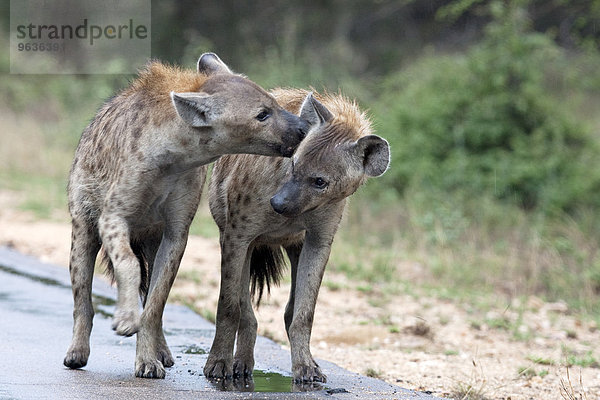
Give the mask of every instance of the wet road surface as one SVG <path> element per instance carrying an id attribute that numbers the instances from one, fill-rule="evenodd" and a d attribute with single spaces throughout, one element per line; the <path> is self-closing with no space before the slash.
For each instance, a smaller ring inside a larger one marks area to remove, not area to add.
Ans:
<path id="1" fill-rule="evenodd" d="M 126 338 L 115 335 L 110 326 L 117 291 L 99 279 L 94 280 L 94 305 L 96 312 L 91 338 L 91 353 L 87 366 L 80 370 L 70 370 L 61 364 L 70 342 L 72 325 L 72 298 L 67 268 L 45 264 L 6 248 L 0 249 L 0 394 L 0 399 L 129 399 L 142 398 L 173 399 L 279 399 L 312 398 L 335 399 L 435 399 L 429 395 L 408 390 L 347 371 L 331 363 L 320 360 L 320 364 L 329 381 L 321 387 L 299 387 L 292 384 L 289 352 L 270 340 L 259 336 L 255 350 L 256 369 L 253 382 L 229 382 L 225 385 L 210 382 L 203 377 L 202 371 L 214 333 L 214 326 L 185 307 L 167 304 L 163 324 L 167 340 L 176 362 L 175 366 L 168 369 L 166 379 L 157 380 L 134 378 L 135 337 Z"/>

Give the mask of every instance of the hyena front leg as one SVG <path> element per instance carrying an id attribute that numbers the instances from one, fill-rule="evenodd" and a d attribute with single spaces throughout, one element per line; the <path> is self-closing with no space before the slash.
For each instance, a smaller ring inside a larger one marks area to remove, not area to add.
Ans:
<path id="1" fill-rule="evenodd" d="M 70 272 L 74 302 L 73 317 L 74 321 L 72 341 L 64 360 L 64 365 L 70 368 L 81 368 L 87 364 L 90 351 L 89 342 L 94 312 L 92 302 L 92 282 L 96 257 L 100 247 L 100 241 L 95 229 L 88 221 L 73 218 L 72 227 L 72 238 L 70 258 Z"/>
<path id="2" fill-rule="evenodd" d="M 140 324 L 139 303 L 138 297 L 141 279 L 139 262 L 131 248 L 129 227 L 125 219 L 117 215 L 104 212 L 99 219 L 99 230 L 102 242 L 113 265 L 115 278 L 118 290 L 117 305 L 112 326 L 118 335 L 130 336 L 138 332 Z"/>
<path id="3" fill-rule="evenodd" d="M 249 243 L 230 240 L 230 235 L 221 233 L 221 281 L 216 323 L 216 333 L 204 370 L 204 375 L 209 378 L 231 378 L 233 374 L 233 348 L 240 320 L 240 287 L 242 279 L 243 266 L 249 257 Z"/>
<path id="4" fill-rule="evenodd" d="M 249 289 L 250 281 L 250 263 L 252 250 L 249 250 L 244 265 L 241 282 L 239 290 L 240 296 L 240 317 L 237 335 L 236 350 L 233 363 L 233 377 L 248 377 L 252 376 L 254 364 L 254 347 L 256 340 L 258 324 L 251 303 L 251 297 Z"/>
<path id="5" fill-rule="evenodd" d="M 313 358 L 310 349 L 310 340 L 316 302 L 324 271 L 330 252 L 332 235 L 323 235 L 307 232 L 304 245 L 301 251 L 296 274 L 295 293 L 292 321 L 288 328 L 288 335 L 290 341 L 293 377 L 296 382 L 326 382 L 326 378 Z"/>
<path id="6" fill-rule="evenodd" d="M 295 246 L 286 246 L 285 249 L 291 264 L 291 284 L 289 296 L 287 304 L 285 309 L 284 316 L 285 328 L 289 340 L 289 329 L 293 319 L 295 298 L 296 282 L 297 273 L 300 254 L 302 248 L 302 244 Z"/>
<path id="7" fill-rule="evenodd" d="M 143 243 L 143 248 L 144 254 L 147 259 L 149 276 L 152 277 L 157 253 L 163 237 L 163 232 L 160 230 L 148 235 L 142 239 Z M 164 367 L 170 367 L 174 365 L 174 360 L 168 347 L 162 327 L 157 332 L 157 353 L 156 358 L 161 362 Z M 148 292 L 144 301 L 144 308 L 146 304 L 149 294 Z"/>
<path id="8" fill-rule="evenodd" d="M 187 230 L 173 230 L 167 229 L 164 235 L 158 250 L 152 273 L 149 292 L 141 320 L 141 327 L 138 333 L 136 351 L 135 373 L 137 377 L 148 378 L 165 378 L 165 366 L 169 367 L 173 365 L 173 359 L 165 340 L 162 325 L 162 317 L 170 289 L 177 273 L 179 265 L 185 249 L 188 234 Z"/>

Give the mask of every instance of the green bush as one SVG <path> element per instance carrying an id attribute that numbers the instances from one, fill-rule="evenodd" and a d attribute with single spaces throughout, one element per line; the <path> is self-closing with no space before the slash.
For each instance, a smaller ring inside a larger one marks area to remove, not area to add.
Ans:
<path id="1" fill-rule="evenodd" d="M 600 151 L 588 128 L 569 113 L 568 108 L 546 85 L 547 71 L 555 72 L 557 65 L 564 66 L 567 55 L 546 36 L 529 30 L 525 11 L 520 7 L 495 1 L 489 8 L 493 17 L 481 42 L 462 55 L 452 56 L 429 55 L 389 79 L 379 107 L 380 133 L 389 138 L 393 148 L 392 168 L 387 175 L 388 182 L 402 194 L 409 187 L 462 192 L 468 196 L 486 194 L 518 204 L 526 209 L 573 211 L 580 206 L 600 206 L 600 168 L 593 168 L 600 155 Z"/>

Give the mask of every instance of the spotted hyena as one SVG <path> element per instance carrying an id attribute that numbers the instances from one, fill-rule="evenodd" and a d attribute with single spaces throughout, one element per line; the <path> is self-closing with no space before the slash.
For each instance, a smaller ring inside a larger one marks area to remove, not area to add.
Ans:
<path id="1" fill-rule="evenodd" d="M 293 375 L 296 382 L 326 381 L 326 377 L 312 357 L 309 345 L 317 296 L 334 237 L 342 216 L 347 197 L 351 195 L 370 177 L 382 175 L 388 167 L 390 155 L 387 141 L 373 134 L 369 120 L 356 104 L 340 95 L 315 95 L 316 99 L 300 89 L 274 90 L 273 95 L 283 107 L 309 121 L 311 128 L 291 159 L 245 155 L 225 156 L 215 164 L 210 184 L 210 209 L 219 228 L 222 254 L 221 269 L 221 284 L 217 315 L 217 331 L 204 371 L 207 377 L 251 376 L 254 363 L 253 350 L 256 338 L 257 324 L 251 305 L 251 292 L 260 298 L 264 287 L 278 281 L 282 270 L 284 249 L 291 262 L 291 290 L 284 317 L 291 350 Z M 236 356 L 232 352 L 237 334 Z"/>
<path id="2" fill-rule="evenodd" d="M 184 70 L 157 62 L 150 63 L 129 87 L 103 105 L 93 120 L 83 133 L 73 161 L 68 188 L 69 208 L 72 218 L 72 238 L 70 269 L 74 302 L 73 338 L 63 363 L 69 368 L 85 367 L 89 356 L 89 341 L 93 315 L 91 287 L 97 251 L 103 246 L 118 289 L 118 299 L 112 327 L 120 335 L 130 336 L 137 333 L 135 372 L 137 377 L 164 378 L 165 368 L 174 364 L 162 330 L 162 313 L 186 245 L 189 227 L 197 208 L 206 174 L 206 165 L 224 154 L 247 153 L 289 157 L 308 129 L 306 122 L 279 106 L 274 97 L 249 80 L 232 72 L 215 54 L 207 53 L 200 57 L 196 71 Z M 144 309 L 140 315 L 139 295 Z"/>

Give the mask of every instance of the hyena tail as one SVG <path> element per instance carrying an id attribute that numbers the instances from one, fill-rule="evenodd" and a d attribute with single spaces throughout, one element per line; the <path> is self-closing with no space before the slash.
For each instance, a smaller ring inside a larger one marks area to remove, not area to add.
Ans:
<path id="1" fill-rule="evenodd" d="M 285 260 L 283 250 L 280 246 L 258 246 L 253 249 L 250 264 L 250 274 L 251 286 L 250 291 L 258 309 L 264 291 L 264 287 L 267 286 L 267 292 L 270 293 L 270 289 L 273 284 L 278 285 L 281 279 L 283 271 L 285 267 Z"/>
<path id="2" fill-rule="evenodd" d="M 139 290 L 141 300 L 143 305 L 145 305 L 149 287 L 149 264 L 148 260 L 149 258 L 144 249 L 143 243 L 134 241 L 131 241 L 130 245 L 133 252 L 136 256 L 140 265 L 140 272 L 141 278 Z M 103 246 L 100 256 L 100 263 L 104 268 L 112 283 L 115 283 L 114 267 L 112 261 Z"/>

